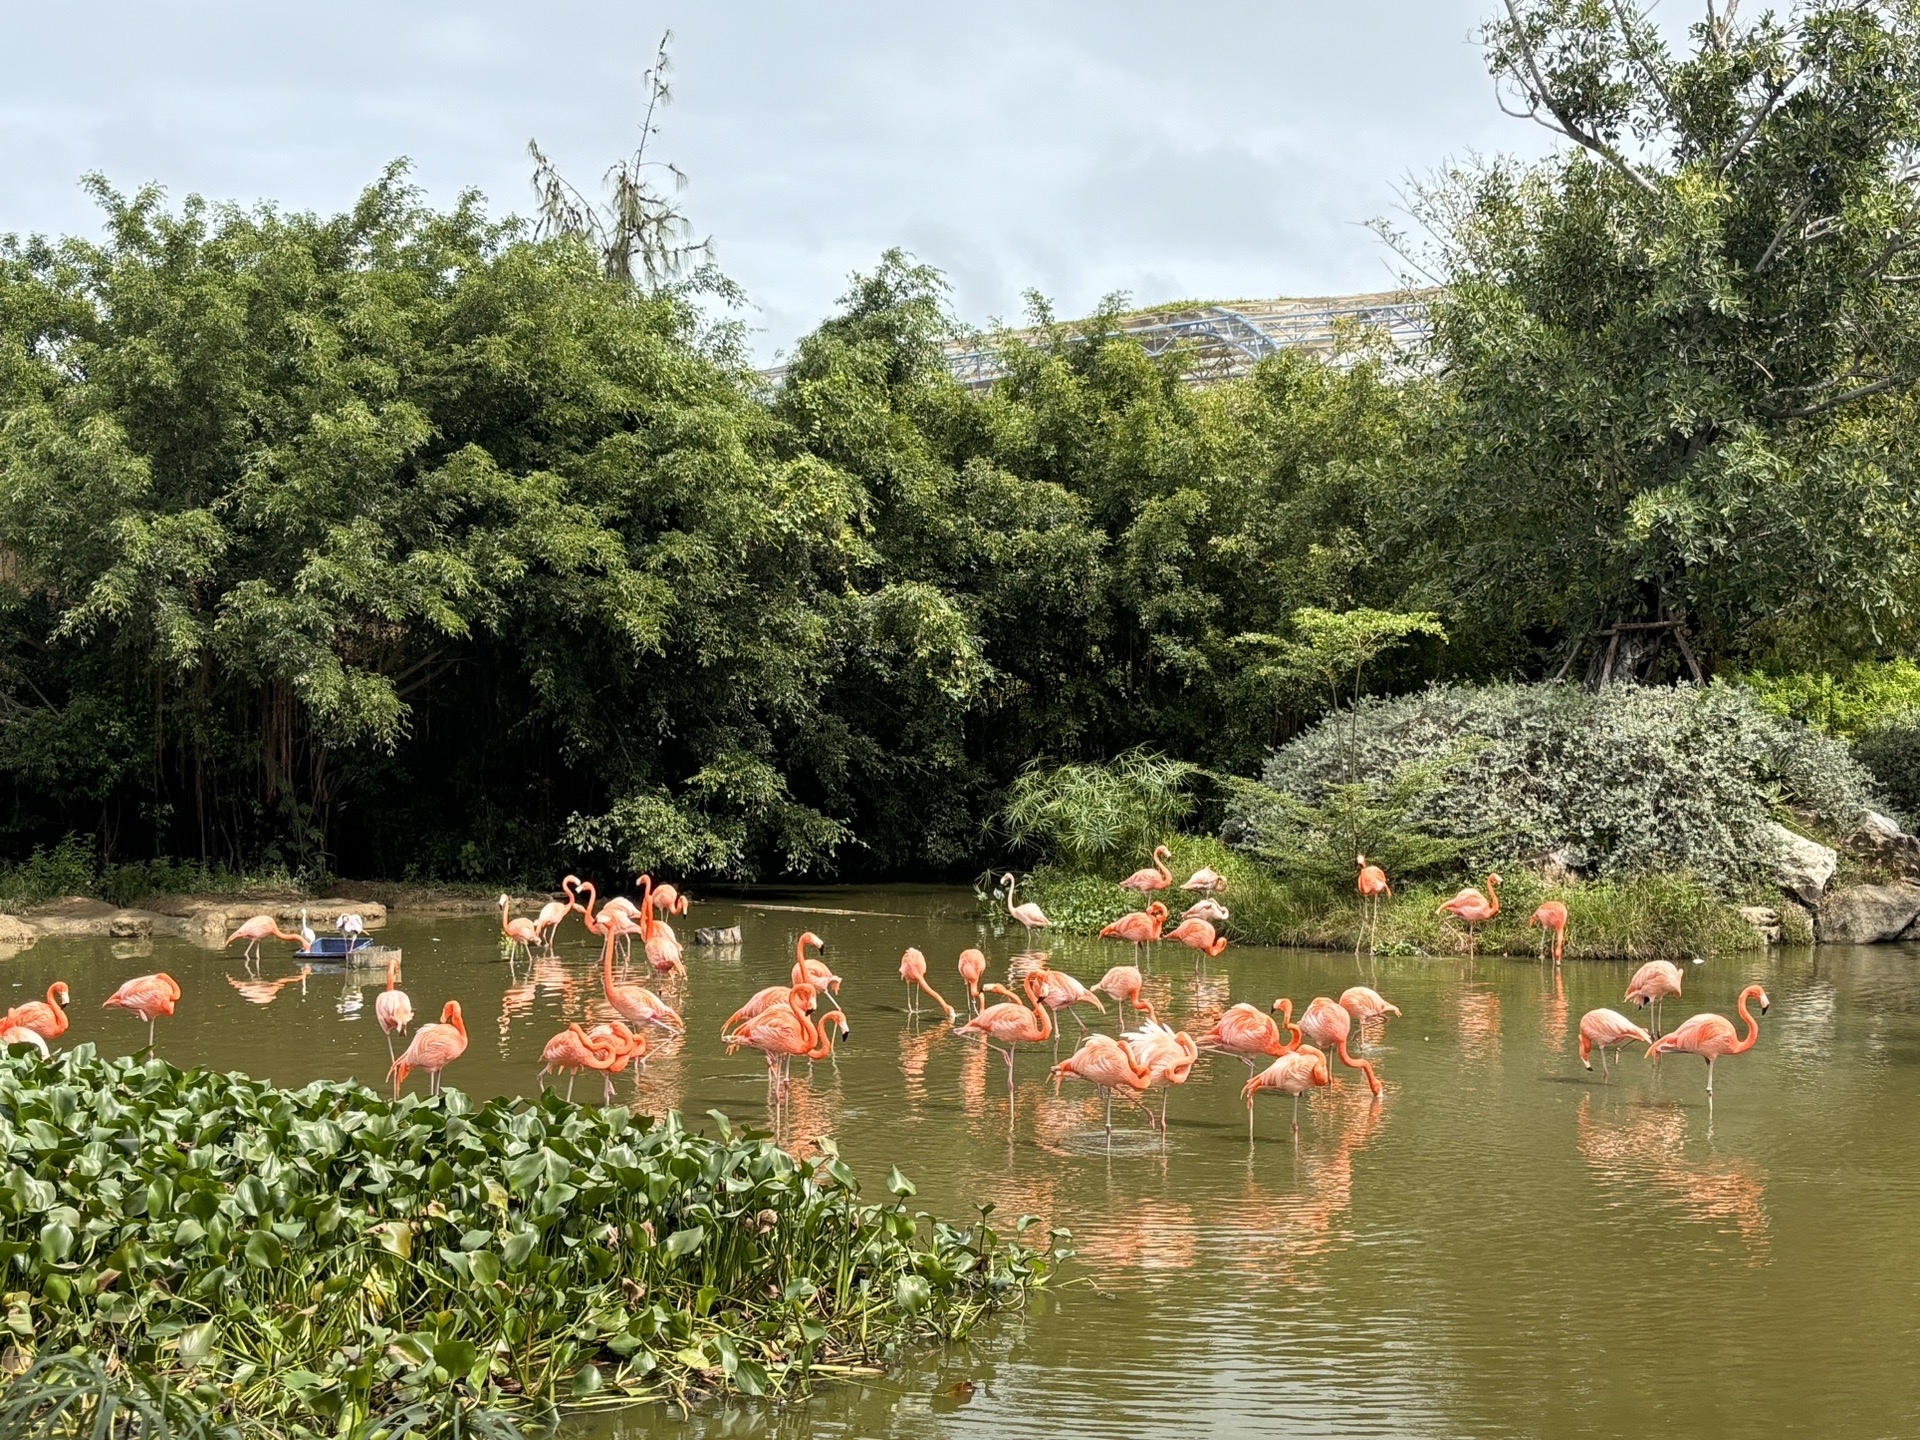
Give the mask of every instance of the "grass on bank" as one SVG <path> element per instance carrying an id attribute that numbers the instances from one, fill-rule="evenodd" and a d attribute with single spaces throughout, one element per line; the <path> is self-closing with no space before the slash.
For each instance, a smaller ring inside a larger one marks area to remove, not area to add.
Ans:
<path id="1" fill-rule="evenodd" d="M 806 1162 L 715 1114 L 719 1136 L 548 1097 L 473 1105 L 461 1093 L 391 1103 L 359 1085 L 323 1082 L 288 1091 L 244 1076 L 101 1058 L 83 1045 L 49 1063 L 18 1055 L 0 1061 L 0 1217 L 8 1375 L 37 1357 L 70 1351 L 183 1392 L 251 1432 L 287 1437 L 472 1434 L 471 1416 L 505 1413 L 551 1419 L 559 1408 L 729 1391 L 764 1395 L 803 1386 L 810 1376 L 881 1364 L 903 1342 L 960 1338 L 983 1315 L 1046 1280 L 1052 1258 L 995 1233 L 985 1206 L 972 1225 L 956 1228 L 906 1208 L 913 1186 L 894 1170 L 889 1203 L 864 1202 L 851 1170 L 832 1153 Z"/>
<path id="2" fill-rule="evenodd" d="M 1537 953 L 1541 932 L 1525 923 L 1542 900 L 1557 899 L 1569 906 L 1567 955 L 1578 959 L 1670 959 L 1757 947 L 1759 938 L 1734 907 L 1705 886 L 1684 877 L 1653 876 L 1624 881 L 1549 884 L 1533 869 L 1517 864 L 1502 871 L 1501 915 L 1478 931 L 1479 952 L 1522 955 Z M 1353 949 L 1359 939 L 1361 908 L 1357 893 L 1301 879 L 1281 879 L 1250 856 L 1211 838 L 1180 836 L 1171 841 L 1175 887 L 1200 866 L 1211 866 L 1228 879 L 1229 891 L 1221 898 L 1233 915 L 1224 933 L 1243 943 Z M 1130 864 L 1108 875 L 1053 866 L 1037 869 L 1022 882 L 1021 897 L 1038 902 L 1059 928 L 1088 935 L 1152 898 L 1164 899 L 1176 917 L 1195 897 L 1174 889 L 1151 898 L 1118 889 L 1118 881 L 1134 867 Z M 1376 944 L 1383 953 L 1464 954 L 1466 927 L 1435 911 L 1459 886 L 1397 885 L 1381 913 Z"/>

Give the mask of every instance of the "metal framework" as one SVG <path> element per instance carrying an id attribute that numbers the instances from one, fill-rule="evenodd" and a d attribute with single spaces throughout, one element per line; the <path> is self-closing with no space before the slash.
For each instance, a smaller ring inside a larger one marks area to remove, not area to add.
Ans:
<path id="1" fill-rule="evenodd" d="M 1428 304 L 1433 291 L 1411 291 L 1340 297 L 1209 303 L 1158 308 L 1117 317 L 1113 328 L 1139 342 L 1151 357 L 1179 352 L 1184 360 L 1186 381 L 1199 387 L 1246 375 L 1260 360 L 1283 349 L 1304 348 L 1332 356 L 1343 353 L 1342 342 L 1371 331 L 1403 349 L 1420 345 L 1429 335 Z M 982 345 L 976 336 L 948 344 L 948 364 L 956 379 L 970 389 L 985 389 L 1006 375 L 1000 344 Z M 1043 338 L 1045 331 L 1008 331 L 1004 340 L 1033 342 Z M 762 379 L 775 388 L 785 380 L 786 366 L 760 371 Z M 1088 332 L 1071 323 L 1054 330 L 1076 339 Z"/>

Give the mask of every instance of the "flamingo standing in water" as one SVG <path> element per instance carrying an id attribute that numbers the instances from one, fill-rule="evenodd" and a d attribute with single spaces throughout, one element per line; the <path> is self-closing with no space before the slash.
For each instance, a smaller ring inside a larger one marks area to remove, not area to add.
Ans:
<path id="1" fill-rule="evenodd" d="M 655 1027 L 675 1034 L 684 1033 L 684 1023 L 676 1010 L 658 995 L 643 986 L 616 982 L 613 973 L 613 950 L 619 936 L 638 933 L 639 926 L 623 913 L 615 912 L 603 927 L 602 983 L 604 996 L 622 1020 L 635 1027 Z"/>
<path id="2" fill-rule="evenodd" d="M 982 986 L 983 993 L 993 992 L 1006 996 L 1006 1001 L 988 1006 L 956 1030 L 960 1036 L 977 1035 L 985 1038 L 989 1046 L 1003 1055 L 1007 1064 L 1010 1107 L 1013 1100 L 1015 1045 L 1022 1043 L 1038 1044 L 1054 1037 L 1052 1014 L 1038 994 L 1041 971 L 1027 974 L 1025 987 L 1029 1009 L 1005 986 L 992 981 Z"/>
<path id="3" fill-rule="evenodd" d="M 1692 1016 L 1669 1034 L 1651 1041 L 1647 1053 L 1649 1057 L 1664 1053 L 1690 1053 L 1703 1056 L 1708 1068 L 1707 1091 L 1710 1100 L 1713 1094 L 1713 1065 L 1718 1057 L 1747 1052 L 1757 1042 L 1759 1030 L 1757 1019 L 1746 1009 L 1749 998 L 1757 999 L 1763 1015 L 1770 1009 L 1770 1001 L 1761 984 L 1749 984 L 1739 995 L 1736 1012 L 1748 1028 L 1744 1035 L 1737 1035 L 1734 1024 L 1721 1014 L 1707 1013 Z"/>
<path id="4" fill-rule="evenodd" d="M 1164 861 L 1171 859 L 1171 852 L 1165 845 L 1155 846 L 1151 858 L 1153 866 L 1136 871 L 1120 882 L 1120 887 L 1137 891 L 1144 894 L 1165 889 L 1172 883 L 1172 873 Z"/>
<path id="5" fill-rule="evenodd" d="M 1682 973 L 1677 966 L 1665 960 L 1654 960 L 1646 963 L 1635 973 L 1625 993 L 1625 999 L 1642 1008 L 1651 1006 L 1652 1034 L 1657 1038 L 1661 1035 L 1660 1016 L 1661 1003 L 1664 999 L 1680 997 L 1682 990 Z"/>
<path id="6" fill-rule="evenodd" d="M 1142 947 L 1159 941 L 1169 914 L 1167 907 L 1155 899 L 1144 910 L 1130 912 L 1100 930 L 1098 938 L 1117 939 L 1134 944 L 1136 964 L 1141 957 Z"/>
<path id="7" fill-rule="evenodd" d="M 729 1054 L 743 1046 L 761 1050 L 766 1059 L 771 1083 L 777 1098 L 784 1095 L 788 1084 L 788 1066 L 792 1057 L 809 1055 L 819 1042 L 820 1028 L 810 1016 L 814 994 L 811 986 L 803 984 L 792 988 L 804 994 L 804 1004 L 774 1005 L 747 1019 L 722 1036 Z"/>
<path id="8" fill-rule="evenodd" d="M 1352 1028 L 1352 1019 L 1347 1011 L 1329 997 L 1321 996 L 1313 1000 L 1302 1015 L 1299 1024 L 1302 1033 L 1317 1046 L 1330 1053 L 1336 1053 L 1344 1065 L 1364 1072 L 1371 1094 L 1378 1098 L 1382 1088 L 1374 1069 L 1369 1060 L 1353 1058 L 1348 1049 L 1348 1038 Z"/>
<path id="9" fill-rule="evenodd" d="M 1569 913 L 1566 905 L 1560 901 L 1550 900 L 1541 904 L 1533 913 L 1528 922 L 1529 929 L 1538 926 L 1541 930 L 1541 959 L 1546 958 L 1548 943 L 1551 935 L 1553 963 L 1558 966 L 1562 959 Z"/>
<path id="10" fill-rule="evenodd" d="M 1603 1079 L 1611 1081 L 1607 1053 L 1609 1048 L 1617 1049 L 1631 1043 L 1652 1044 L 1652 1038 L 1647 1031 L 1616 1011 L 1600 1007 L 1585 1014 L 1579 1024 L 1579 1051 L 1582 1065 L 1590 1071 L 1592 1067 L 1590 1057 L 1597 1048 L 1602 1060 Z"/>
<path id="11" fill-rule="evenodd" d="M 1127 1045 L 1105 1034 L 1096 1032 L 1085 1036 L 1079 1048 L 1068 1058 L 1055 1064 L 1049 1072 L 1058 1093 L 1061 1080 L 1069 1076 L 1086 1081 L 1102 1089 L 1106 1097 L 1105 1131 L 1111 1136 L 1111 1107 L 1115 1090 L 1124 1088 L 1136 1096 L 1146 1090 L 1152 1082 L 1151 1071 L 1138 1061 Z"/>
<path id="12" fill-rule="evenodd" d="M 258 963 L 258 945 L 262 940 L 273 939 L 300 945 L 304 943 L 300 934 L 281 930 L 274 915 L 262 914 L 246 919 L 226 940 L 223 945 L 230 946 L 235 940 L 244 939 L 248 942 L 242 954 L 249 963 Z"/>
<path id="13" fill-rule="evenodd" d="M 909 987 L 909 1014 L 918 1015 L 918 994 L 923 992 L 940 1005 L 949 1024 L 955 1019 L 956 1011 L 928 982 L 926 976 L 926 960 L 924 954 L 916 948 L 909 947 L 904 953 L 899 968 L 900 977 Z"/>
<path id="14" fill-rule="evenodd" d="M 561 888 L 566 897 L 565 901 L 549 901 L 544 904 L 533 921 L 534 927 L 549 953 L 553 953 L 553 939 L 561 922 L 578 906 L 577 891 L 580 883 L 577 877 L 570 874 L 562 879 Z"/>
<path id="15" fill-rule="evenodd" d="M 1241 1002 L 1229 1008 L 1199 1041 L 1202 1048 L 1233 1054 L 1245 1062 L 1251 1076 L 1257 1056 L 1284 1056 L 1299 1047 L 1302 1037 L 1300 1028 L 1292 1022 L 1292 1001 L 1281 997 L 1270 1008 L 1271 1012 L 1281 1014 L 1279 1023 L 1252 1004 Z"/>
<path id="16" fill-rule="evenodd" d="M 413 1069 L 423 1069 L 429 1074 L 429 1096 L 441 1094 L 442 1070 L 464 1053 L 468 1044 L 468 1036 L 459 1002 L 451 999 L 444 1004 L 439 1022 L 423 1024 L 417 1029 L 409 1046 L 393 1063 L 390 1072 L 396 1095 Z"/>
<path id="17" fill-rule="evenodd" d="M 1001 884 L 1005 889 L 1005 901 L 1007 912 L 1016 922 L 1021 923 L 1028 933 L 1028 943 L 1032 945 L 1032 932 L 1036 929 L 1050 928 L 1053 924 L 1038 905 L 1030 901 L 1015 905 L 1015 877 L 1011 871 L 1002 876 Z"/>
<path id="18" fill-rule="evenodd" d="M 123 1008 L 149 1023 L 149 1051 L 155 1048 L 155 1022 L 160 1015 L 172 1016 L 182 993 L 178 983 L 164 971 L 134 978 L 124 983 L 103 1003 L 103 1007 Z"/>
<path id="19" fill-rule="evenodd" d="M 1502 881 L 1498 873 L 1488 873 L 1486 894 L 1470 886 L 1437 907 L 1435 914 L 1450 913 L 1468 925 L 1469 955 L 1474 954 L 1477 928 L 1501 913 L 1497 891 Z"/>
<path id="20" fill-rule="evenodd" d="M 980 986 L 985 974 L 987 962 L 983 952 L 976 948 L 967 948 L 960 953 L 957 969 L 967 990 L 969 1015 L 980 1008 Z"/>
<path id="21" fill-rule="evenodd" d="M 606 1026 L 597 1026 L 592 1034 L 575 1022 L 549 1040 L 543 1049 L 537 1079 L 542 1089 L 549 1074 L 565 1071 L 569 1076 L 567 1098 L 571 1102 L 574 1082 L 581 1070 L 592 1069 L 602 1073 L 605 1103 L 611 1103 L 613 1095 L 612 1073 L 629 1063 L 639 1038 L 622 1026 L 617 1034 Z"/>
<path id="22" fill-rule="evenodd" d="M 1139 969 L 1131 965 L 1122 965 L 1110 968 L 1090 989 L 1095 992 L 1105 993 L 1116 1000 L 1116 1014 L 1120 1014 L 1122 1005 L 1131 1005 L 1136 1012 L 1144 1012 L 1150 1021 L 1157 1018 L 1151 1002 L 1142 999 L 1143 978 Z"/>
<path id="23" fill-rule="evenodd" d="M 1382 867 L 1368 862 L 1367 857 L 1360 855 L 1355 858 L 1359 867 L 1357 890 L 1363 901 L 1363 919 L 1369 934 L 1368 947 L 1370 954 L 1377 944 L 1377 925 L 1384 898 L 1391 898 L 1392 892 L 1388 879 Z"/>
<path id="24" fill-rule="evenodd" d="M 726 1020 L 721 1027 L 722 1037 L 743 1022 L 755 1018 L 775 1005 L 786 1005 L 809 1013 L 815 1008 L 817 1001 L 817 988 L 810 983 L 803 981 L 797 984 L 767 986 L 758 991 Z"/>
<path id="25" fill-rule="evenodd" d="M 1088 1028 L 1071 1007 L 1090 1003 L 1104 1015 L 1104 1002 L 1077 978 L 1046 966 L 1043 956 L 1021 956 L 1014 959 L 1011 978 L 1038 983 L 1041 1000 L 1051 1011 L 1069 1013 L 1084 1034 Z"/>
<path id="26" fill-rule="evenodd" d="M 642 888 L 642 896 L 637 912 L 643 946 L 651 967 L 656 974 L 686 974 L 681 957 L 682 948 L 669 924 L 657 917 L 654 901 L 654 886 L 649 873 L 636 876 L 636 884 Z"/>
<path id="27" fill-rule="evenodd" d="M 55 981 L 49 987 L 44 1001 L 28 1001 L 7 1011 L 4 1017 L 0 1017 L 0 1028 L 18 1027 L 27 1028 L 46 1040 L 56 1039 L 67 1030 L 69 1023 L 68 1015 L 63 1007 L 71 1004 L 69 987 L 64 981 Z"/>
<path id="28" fill-rule="evenodd" d="M 386 1039 L 391 1063 L 396 1059 L 393 1048 L 393 1036 L 404 1031 L 411 1025 L 414 1013 L 410 997 L 397 987 L 399 955 L 389 954 L 386 967 L 386 987 L 376 998 L 374 1008 L 375 1017 Z"/>
<path id="29" fill-rule="evenodd" d="M 1384 1017 L 1389 1014 L 1398 1017 L 1402 1014 L 1398 1007 L 1389 1002 L 1376 991 L 1366 986 L 1353 986 L 1343 992 L 1338 1002 L 1353 1020 L 1363 1051 L 1365 1047 L 1367 1021 L 1379 1019 L 1384 1029 Z"/>
<path id="30" fill-rule="evenodd" d="M 1294 1100 L 1292 1130 L 1297 1136 L 1299 1099 L 1310 1089 L 1330 1085 L 1331 1077 L 1327 1057 L 1312 1046 L 1304 1046 L 1279 1057 L 1266 1069 L 1248 1080 L 1242 1090 L 1248 1113 L 1250 1145 L 1254 1138 L 1253 1115 L 1254 1098 L 1258 1093 L 1269 1090 L 1292 1096 Z"/>
<path id="31" fill-rule="evenodd" d="M 1167 933 L 1165 938 L 1182 943 L 1209 957 L 1216 957 L 1228 947 L 1228 941 L 1223 937 L 1217 936 L 1213 926 L 1204 919 L 1188 919 L 1182 921 L 1175 929 Z"/>
<path id="32" fill-rule="evenodd" d="M 501 928 L 508 945 L 508 954 L 510 962 L 514 948 L 523 949 L 530 964 L 532 960 L 532 949 L 542 938 L 533 921 L 524 917 L 509 917 L 511 902 L 509 894 L 501 893 L 496 903 L 500 906 L 502 919 Z"/>
<path id="33" fill-rule="evenodd" d="M 1200 1053 L 1197 1043 L 1187 1031 L 1178 1031 L 1150 1018 L 1147 1023 L 1122 1037 L 1136 1064 L 1148 1070 L 1150 1081 L 1162 1087 L 1162 1105 L 1159 1117 L 1159 1127 L 1164 1136 L 1167 1129 L 1166 1110 L 1171 1087 L 1185 1084 Z"/>
<path id="34" fill-rule="evenodd" d="M 814 933 L 806 932 L 798 938 L 792 975 L 792 984 L 809 983 L 832 994 L 837 998 L 841 990 L 842 978 L 836 974 L 821 960 L 807 953 L 810 948 L 824 952 L 826 943 Z"/>

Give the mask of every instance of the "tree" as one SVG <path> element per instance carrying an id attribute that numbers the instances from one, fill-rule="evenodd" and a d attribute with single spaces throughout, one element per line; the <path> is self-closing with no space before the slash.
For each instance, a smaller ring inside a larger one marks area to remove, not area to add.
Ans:
<path id="1" fill-rule="evenodd" d="M 1587 654 L 1593 680 L 1682 672 L 1692 657 L 1657 642 L 1691 633 L 1706 662 L 1786 645 L 1870 647 L 1913 614 L 1916 571 L 1910 508 L 1920 491 L 1903 439 L 1920 352 L 1920 12 L 1904 0 L 1817 0 L 1748 20 L 1711 4 L 1680 55 L 1642 13 L 1617 0 L 1508 0 L 1484 37 L 1505 107 L 1560 135 L 1568 148 L 1534 168 L 1500 162 L 1457 168 L 1420 190 L 1416 207 L 1432 243 L 1406 252 L 1447 288 L 1434 308 L 1433 358 L 1444 377 L 1450 445 L 1431 451 L 1432 471 L 1404 492 L 1398 516 L 1411 569 L 1434 576 L 1430 602 L 1462 612 L 1493 645 L 1515 637 L 1564 672 Z"/>

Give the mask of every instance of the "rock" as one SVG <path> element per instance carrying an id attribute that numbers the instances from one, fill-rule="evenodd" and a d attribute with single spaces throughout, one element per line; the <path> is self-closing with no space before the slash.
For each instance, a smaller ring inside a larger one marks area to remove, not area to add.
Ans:
<path id="1" fill-rule="evenodd" d="M 1870 867 L 1883 873 L 1911 879 L 1920 879 L 1920 838 L 1903 831 L 1897 823 L 1885 815 L 1870 811 L 1846 840 L 1848 851 L 1868 861 Z"/>
<path id="2" fill-rule="evenodd" d="M 1588 856 L 1582 847 L 1571 843 L 1554 848 L 1537 857 L 1536 863 L 1544 880 L 1554 884 L 1565 884 L 1580 880 L 1588 863 Z"/>
<path id="3" fill-rule="evenodd" d="M 203 897 L 175 902 L 169 906 L 181 927 L 178 931 L 203 944 L 219 949 L 235 928 L 254 915 L 270 914 L 283 930 L 298 931 L 302 909 L 306 911 L 309 925 L 320 935 L 336 935 L 335 920 L 344 913 L 359 913 L 368 932 L 385 926 L 387 918 L 386 908 L 378 902 L 331 897 L 305 900 L 288 899 L 237 901 L 227 897 L 212 901 Z"/>
<path id="4" fill-rule="evenodd" d="M 741 945 L 743 938 L 741 926 L 736 925 L 729 927 L 702 927 L 695 930 L 693 936 L 694 945 L 701 946 Z"/>
<path id="5" fill-rule="evenodd" d="M 1782 937 L 1780 915 L 1775 909 L 1762 906 L 1745 906 L 1740 908 L 1739 914 L 1761 937 L 1767 944 L 1779 944 Z"/>
<path id="6" fill-rule="evenodd" d="M 0 959 L 10 958 L 20 951 L 33 945 L 40 935 L 37 927 L 15 916 L 0 914 Z"/>
<path id="7" fill-rule="evenodd" d="M 1866 812 L 1857 833 L 1874 835 L 1889 839 L 1900 839 L 1905 833 L 1898 823 L 1882 813 L 1870 810 Z"/>
<path id="8" fill-rule="evenodd" d="M 185 934 L 185 927 L 175 919 L 142 909 L 124 909 L 88 897 L 68 896 L 47 902 L 28 912 L 27 919 L 40 935 L 134 938 L 144 938 L 156 934 Z"/>
<path id="9" fill-rule="evenodd" d="M 1837 871 L 1838 855 L 1834 850 L 1793 832 L 1770 820 L 1762 829 L 1763 837 L 1775 841 L 1779 852 L 1775 862 L 1774 879 L 1780 887 L 1811 907 L 1818 907 L 1827 885 Z"/>
<path id="10" fill-rule="evenodd" d="M 109 918 L 107 934 L 116 939 L 146 938 L 152 935 L 154 927 L 154 915 L 131 911 L 123 911 Z"/>
<path id="11" fill-rule="evenodd" d="M 1828 896 L 1816 915 L 1816 929 L 1819 942 L 1864 944 L 1897 939 L 1920 914 L 1920 886 L 1903 881 L 1890 885 L 1857 884 L 1841 887 Z"/>

